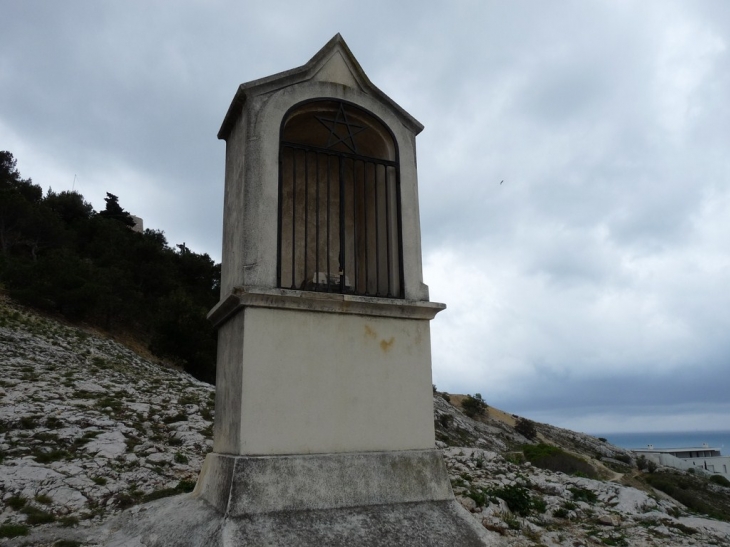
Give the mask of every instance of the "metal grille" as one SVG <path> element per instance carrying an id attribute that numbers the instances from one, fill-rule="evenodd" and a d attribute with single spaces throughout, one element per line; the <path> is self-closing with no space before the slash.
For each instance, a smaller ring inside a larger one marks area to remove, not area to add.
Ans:
<path id="1" fill-rule="evenodd" d="M 280 150 L 279 249 L 279 286 L 290 289 L 397 298 L 403 298 L 403 283 L 398 162 L 362 156 L 355 153 L 283 141 Z M 352 132 L 348 138 L 354 143 Z"/>

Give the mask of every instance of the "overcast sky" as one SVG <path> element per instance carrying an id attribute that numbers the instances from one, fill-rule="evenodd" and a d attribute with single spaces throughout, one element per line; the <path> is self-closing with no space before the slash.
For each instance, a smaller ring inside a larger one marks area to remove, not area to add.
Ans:
<path id="1" fill-rule="evenodd" d="M 238 84 L 305 64 L 335 33 L 340 32 L 372 81 L 426 126 L 417 139 L 425 276 L 433 300 L 449 305 L 432 323 L 433 376 L 440 391 L 481 393 L 489 404 L 542 421 L 587 432 L 730 429 L 730 1 L 587 1 L 250 2 L 218 0 L 136 1 L 0 1 L 0 147 L 15 154 L 21 174 L 54 191 L 77 189 L 99 210 L 106 191 L 116 194 L 124 208 L 145 219 L 145 227 L 163 230 L 171 244 L 183 243 L 220 261 L 225 143 L 215 137 Z"/>

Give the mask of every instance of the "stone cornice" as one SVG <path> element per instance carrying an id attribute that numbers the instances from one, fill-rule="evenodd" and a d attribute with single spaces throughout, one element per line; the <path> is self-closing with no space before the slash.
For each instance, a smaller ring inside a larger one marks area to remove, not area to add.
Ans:
<path id="1" fill-rule="evenodd" d="M 217 328 L 242 309 L 247 307 L 270 308 L 305 311 L 373 316 L 420 320 L 432 320 L 438 312 L 446 308 L 445 304 L 432 302 L 370 297 L 283 289 L 272 289 L 253 287 L 236 287 L 229 295 L 222 299 L 208 314 L 208 318 Z"/>

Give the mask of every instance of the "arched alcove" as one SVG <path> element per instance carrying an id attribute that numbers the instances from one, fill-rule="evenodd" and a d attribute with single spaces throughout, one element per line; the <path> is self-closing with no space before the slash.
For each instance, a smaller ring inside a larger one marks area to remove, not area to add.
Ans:
<path id="1" fill-rule="evenodd" d="M 279 178 L 278 283 L 280 288 L 395 298 L 403 298 L 403 262 L 401 228 L 400 181 L 398 150 L 394 137 L 385 124 L 370 112 L 345 101 L 324 99 L 303 102 L 291 108 L 283 118 L 280 135 Z"/>

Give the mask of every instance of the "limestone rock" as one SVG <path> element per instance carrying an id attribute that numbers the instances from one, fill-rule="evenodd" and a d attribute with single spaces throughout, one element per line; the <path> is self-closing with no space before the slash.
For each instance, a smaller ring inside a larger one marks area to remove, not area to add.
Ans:
<path id="1" fill-rule="evenodd" d="M 605 514 L 598 517 L 597 522 L 602 525 L 607 526 L 619 526 L 621 522 L 620 518 L 616 515 L 610 514 Z"/>
<path id="2" fill-rule="evenodd" d="M 461 496 L 456 499 L 462 506 L 470 512 L 476 512 L 477 506 L 476 502 L 470 498 Z"/>

